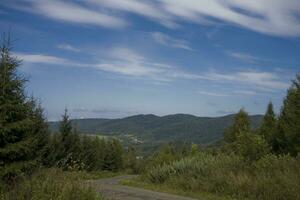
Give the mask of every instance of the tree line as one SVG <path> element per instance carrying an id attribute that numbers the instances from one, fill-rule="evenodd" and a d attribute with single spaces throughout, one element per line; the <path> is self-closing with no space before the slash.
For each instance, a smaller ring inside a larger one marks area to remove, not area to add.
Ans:
<path id="1" fill-rule="evenodd" d="M 297 75 L 295 80 L 292 81 L 292 85 L 288 90 L 280 112 L 277 117 L 273 109 L 273 105 L 270 101 L 260 127 L 256 130 L 251 130 L 249 115 L 242 108 L 235 116 L 233 125 L 226 130 L 224 134 L 224 143 L 223 150 L 238 154 L 250 160 L 256 160 L 267 154 L 274 154 L 278 155 L 283 154 L 288 154 L 296 158 L 300 151 L 300 75 Z"/>

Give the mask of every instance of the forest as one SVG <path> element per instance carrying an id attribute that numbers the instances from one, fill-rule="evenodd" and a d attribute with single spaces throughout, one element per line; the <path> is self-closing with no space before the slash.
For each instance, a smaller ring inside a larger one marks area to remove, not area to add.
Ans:
<path id="1" fill-rule="evenodd" d="M 0 48 L 0 179 L 0 199 L 6 200 L 53 199 L 69 200 L 74 199 L 106 199 L 85 183 L 86 180 L 97 179 L 125 174 L 140 174 L 137 178 L 125 181 L 121 184 L 192 197 L 198 199 L 230 199 L 293 200 L 300 199 L 300 75 L 296 76 L 287 92 L 279 114 L 275 113 L 270 101 L 260 126 L 255 128 L 251 127 L 248 113 L 242 108 L 234 117 L 234 122 L 225 130 L 223 139 L 204 147 L 191 142 L 181 144 L 168 142 L 162 145 L 152 154 L 141 158 L 134 147 L 123 145 L 121 141 L 116 138 L 102 138 L 95 135 L 83 135 L 72 125 L 67 108 L 62 114 L 57 133 L 50 133 L 42 105 L 35 97 L 27 95 L 25 88 L 27 80 L 19 71 L 22 62 L 12 54 L 10 39 L 5 37 Z"/>

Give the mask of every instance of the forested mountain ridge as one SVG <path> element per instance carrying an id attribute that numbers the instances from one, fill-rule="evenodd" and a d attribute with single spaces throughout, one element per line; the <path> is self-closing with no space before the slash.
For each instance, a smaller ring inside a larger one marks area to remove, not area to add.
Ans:
<path id="1" fill-rule="evenodd" d="M 72 120 L 73 126 L 77 128 L 79 132 L 86 134 L 116 135 L 121 136 L 128 135 L 134 135 L 142 141 L 146 143 L 155 141 L 155 143 L 175 141 L 181 141 L 192 142 L 205 145 L 210 144 L 219 140 L 223 137 L 224 129 L 231 125 L 235 115 L 230 115 L 219 117 L 201 117 L 185 114 L 178 114 L 163 116 L 162 117 L 150 114 L 145 115 L 137 115 L 120 119 L 76 119 Z M 254 115 L 250 116 L 252 128 L 255 128 L 259 126 L 262 119 L 262 115 Z M 52 132 L 57 132 L 58 128 L 58 122 L 49 122 L 49 127 Z"/>

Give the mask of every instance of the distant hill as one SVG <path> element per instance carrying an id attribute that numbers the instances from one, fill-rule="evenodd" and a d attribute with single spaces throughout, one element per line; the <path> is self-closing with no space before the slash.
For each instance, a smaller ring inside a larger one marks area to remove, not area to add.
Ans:
<path id="1" fill-rule="evenodd" d="M 198 117 L 186 114 L 181 114 L 169 115 L 161 117 L 149 114 L 150 115 L 139 115 L 118 119 L 76 119 L 72 120 L 73 126 L 77 128 L 78 131 L 84 134 L 96 134 L 110 136 L 115 136 L 127 141 L 135 143 L 144 144 L 144 146 L 155 146 L 161 143 L 170 142 L 191 142 L 206 145 L 211 144 L 222 139 L 225 128 L 231 125 L 233 121 L 234 115 L 229 115 L 221 117 Z M 258 127 L 262 119 L 262 115 L 255 115 L 250 116 L 252 128 Z M 58 122 L 49 122 L 49 127 L 52 132 L 58 132 Z"/>

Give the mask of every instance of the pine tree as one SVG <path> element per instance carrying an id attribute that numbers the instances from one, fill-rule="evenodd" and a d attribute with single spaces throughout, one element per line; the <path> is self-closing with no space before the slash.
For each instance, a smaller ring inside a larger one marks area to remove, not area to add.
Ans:
<path id="1" fill-rule="evenodd" d="M 268 105 L 268 107 L 263 119 L 261 126 L 259 129 L 258 133 L 263 137 L 273 150 L 276 142 L 275 140 L 277 128 L 277 121 L 276 116 L 273 110 L 273 104 L 270 102 Z"/>
<path id="2" fill-rule="evenodd" d="M 4 38 L 2 46 L 0 48 L 0 123 L 0 177 L 6 181 L 13 181 L 18 174 L 31 171 L 34 167 L 38 165 L 41 157 L 41 151 L 45 143 L 43 139 L 47 138 L 47 127 L 43 116 L 43 112 L 40 106 L 38 106 L 35 100 L 26 96 L 24 90 L 24 85 L 26 81 L 17 71 L 17 70 L 21 63 L 17 58 L 11 56 L 10 40 L 5 38 Z"/>
<path id="3" fill-rule="evenodd" d="M 225 129 L 224 137 L 225 141 L 229 143 L 236 141 L 238 136 L 242 133 L 245 132 L 251 132 L 250 121 L 247 111 L 246 113 L 243 109 L 239 109 L 241 110 L 235 115 L 233 125 L 226 130 Z"/>
<path id="4" fill-rule="evenodd" d="M 63 147 L 62 156 L 64 157 L 68 156 L 67 155 L 70 151 L 73 144 L 72 143 L 71 135 L 72 133 L 72 125 L 68 115 L 68 111 L 66 108 L 65 111 L 63 115 L 62 114 L 62 119 L 60 123 L 59 129 L 61 137 L 61 142 Z"/>
<path id="5" fill-rule="evenodd" d="M 277 147 L 279 152 L 289 153 L 295 157 L 300 151 L 300 74 L 298 74 L 292 84 L 288 91 L 285 99 L 283 105 L 279 118 L 279 129 L 277 137 Z"/>
<path id="6" fill-rule="evenodd" d="M 107 141 L 105 150 L 104 165 L 105 166 L 103 166 L 105 170 L 109 170 L 116 171 L 123 168 L 123 150 L 122 146 L 118 140 L 116 139 L 112 139 L 111 141 Z"/>

